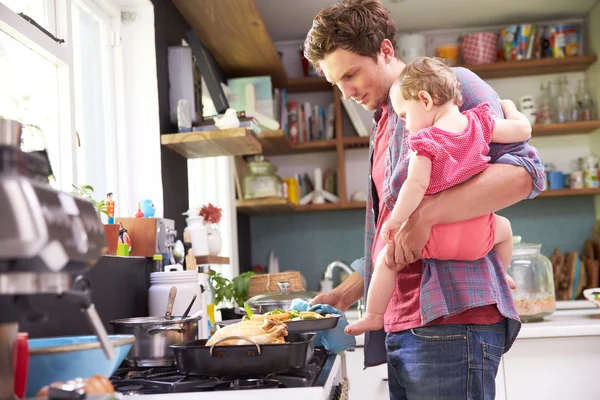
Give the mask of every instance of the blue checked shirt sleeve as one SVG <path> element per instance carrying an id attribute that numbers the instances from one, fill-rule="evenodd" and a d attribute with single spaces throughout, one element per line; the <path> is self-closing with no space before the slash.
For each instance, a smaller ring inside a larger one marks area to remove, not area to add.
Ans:
<path id="1" fill-rule="evenodd" d="M 358 259 L 353 262 L 352 261 L 351 267 L 354 271 L 359 273 L 364 280 L 365 264 L 365 257 L 361 257 L 363 258 Z"/>
<path id="2" fill-rule="evenodd" d="M 544 169 L 539 157 L 537 150 L 529 144 L 529 141 L 519 143 L 503 144 L 491 143 L 489 155 L 492 163 L 497 163 L 506 164 L 524 167 L 528 172 L 532 178 L 532 191 L 528 197 L 530 199 L 535 197 L 543 190 L 546 179 Z M 462 86 L 463 101 L 464 101 L 461 111 L 470 109 L 482 103 L 487 102 L 491 105 L 491 109 L 496 116 L 500 118 L 504 117 L 501 107 L 498 101 L 499 97 L 497 93 L 486 83 L 475 74 L 469 70 L 464 68 L 455 68 L 454 70 L 458 76 Z"/>

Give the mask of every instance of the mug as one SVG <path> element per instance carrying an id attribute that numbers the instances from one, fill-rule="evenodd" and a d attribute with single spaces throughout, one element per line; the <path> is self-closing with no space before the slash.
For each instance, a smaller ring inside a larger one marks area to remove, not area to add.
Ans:
<path id="1" fill-rule="evenodd" d="M 564 186 L 565 181 L 563 173 L 559 171 L 551 171 L 549 172 L 548 173 L 548 186 L 549 190 L 553 190 L 564 189 L 565 185 Z"/>
<path id="2" fill-rule="evenodd" d="M 446 44 L 448 45 L 443 45 L 436 48 L 436 57 L 441 58 L 448 66 L 452 67 L 456 66 L 458 62 L 459 48 L 458 44 Z"/>

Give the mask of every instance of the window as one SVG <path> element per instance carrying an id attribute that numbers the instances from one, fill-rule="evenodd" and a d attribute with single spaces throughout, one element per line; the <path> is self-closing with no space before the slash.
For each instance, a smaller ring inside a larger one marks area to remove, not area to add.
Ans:
<path id="1" fill-rule="evenodd" d="M 107 14 L 97 7 L 92 0 L 72 0 L 72 9 L 73 61 L 77 144 L 77 176 L 80 183 L 89 184 L 94 187 L 96 197 L 101 200 L 107 192 L 115 191 L 116 179 L 116 156 L 113 100 L 114 96 L 112 66 L 113 66 L 112 47 L 113 33 L 111 20 Z"/>
<path id="2" fill-rule="evenodd" d="M 118 34 L 120 13 L 115 0 L 0 0 L 0 116 L 15 119 L 25 124 L 22 147 L 26 151 L 47 148 L 56 180 L 52 185 L 65 191 L 71 191 L 71 184 L 89 184 L 95 187 L 95 196 L 99 201 L 117 182 L 116 152 L 114 72 L 116 68 L 113 45 Z M 18 13 L 23 13 L 34 21 L 26 20 Z M 63 40 L 55 40 L 51 35 Z"/>

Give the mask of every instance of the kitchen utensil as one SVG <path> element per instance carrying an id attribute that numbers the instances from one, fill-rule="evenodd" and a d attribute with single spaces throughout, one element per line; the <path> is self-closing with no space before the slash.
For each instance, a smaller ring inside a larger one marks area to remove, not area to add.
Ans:
<path id="1" fill-rule="evenodd" d="M 172 312 L 174 304 L 177 291 L 177 289 L 174 285 L 170 290 L 169 295 L 165 317 L 166 320 L 171 320 L 172 318 Z"/>
<path id="2" fill-rule="evenodd" d="M 194 293 L 191 301 L 188 307 L 185 311 L 181 318 L 181 319 L 185 320 L 187 317 L 197 297 L 197 295 L 198 294 Z"/>
<path id="3" fill-rule="evenodd" d="M 198 331 L 198 321 L 201 317 L 188 318 L 183 320 L 179 317 L 175 317 L 171 320 L 166 320 L 161 316 L 159 317 L 148 317 L 130 318 L 111 321 L 115 332 L 123 334 L 133 334 L 136 338 L 136 342 L 131 350 L 125 359 L 130 365 L 141 367 L 171 366 L 174 360 L 172 350 L 168 347 L 173 344 L 190 342 L 197 339 Z"/>
<path id="4" fill-rule="evenodd" d="M 215 346 L 219 342 L 232 339 L 232 337 L 223 338 L 212 346 L 206 346 L 207 339 L 198 340 L 189 343 L 172 345 L 178 367 L 180 373 L 188 375 L 205 375 L 209 376 L 222 375 L 252 375 L 273 373 L 305 367 L 313 356 L 314 350 L 314 341 L 316 334 L 312 333 L 290 333 L 284 340 L 289 344 L 272 344 L 260 345 L 255 343 L 252 339 L 239 337 L 236 338 L 248 340 L 249 345 L 226 346 Z"/>
<path id="5" fill-rule="evenodd" d="M 287 326 L 289 332 L 311 332 L 321 330 L 327 330 L 332 329 L 336 327 L 341 316 L 336 314 L 330 317 L 321 319 L 317 319 L 293 321 L 283 321 Z M 234 320 L 220 321 L 216 323 L 217 326 L 222 327 L 235 323 L 240 322 L 241 319 Z"/>
<path id="6" fill-rule="evenodd" d="M 109 335 L 108 339 L 114 348 L 116 355 L 112 360 L 107 359 L 96 336 L 80 336 L 33 339 L 29 339 L 29 364 L 27 376 L 27 387 L 26 394 L 27 398 L 33 398 L 43 386 L 59 381 L 63 382 L 78 377 L 86 379 L 94 375 L 101 375 L 105 377 L 110 377 L 126 357 L 136 340 L 133 335 Z"/>
<path id="7" fill-rule="evenodd" d="M 555 310 L 555 289 L 552 265 L 551 261 L 540 252 L 541 244 L 529 243 L 521 243 L 521 238 L 517 236 L 514 239 L 512 260 L 508 269 L 508 274 L 512 277 L 516 284 L 516 289 L 512 291 L 516 307 L 521 321 L 526 322 L 540 321 L 546 316 L 552 314 Z"/>
<path id="8" fill-rule="evenodd" d="M 493 32 L 480 32 L 478 33 L 468 34 L 464 35 L 461 45 L 461 54 L 466 64 L 488 64 L 496 62 L 497 52 L 497 34 Z"/>
<path id="9" fill-rule="evenodd" d="M 13 350 L 14 352 L 15 363 L 14 370 L 15 379 L 14 388 L 15 395 L 19 398 L 24 398 L 27 384 L 27 375 L 29 360 L 29 354 L 28 333 L 24 332 L 19 332 L 17 336 L 16 344 Z"/>
<path id="10" fill-rule="evenodd" d="M 310 292 L 290 292 L 290 282 L 278 282 L 277 285 L 279 288 L 279 293 L 267 293 L 252 297 L 247 302 L 248 305 L 259 314 L 263 314 L 278 309 L 282 309 L 286 310 L 290 308 L 291 303 L 293 299 L 298 298 L 309 300 L 315 297 L 318 293 Z"/>

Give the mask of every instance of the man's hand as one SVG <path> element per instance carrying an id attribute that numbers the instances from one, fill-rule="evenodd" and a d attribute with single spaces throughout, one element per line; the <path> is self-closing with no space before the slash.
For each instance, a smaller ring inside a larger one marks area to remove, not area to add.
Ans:
<path id="1" fill-rule="evenodd" d="M 396 271 L 399 271 L 408 265 L 420 259 L 422 251 L 430 237 L 432 225 L 426 217 L 423 207 L 429 201 L 426 197 L 419 207 L 404 224 L 396 234 L 393 242 L 387 245 L 386 252 L 386 263 L 388 267 Z"/>
<path id="2" fill-rule="evenodd" d="M 310 301 L 310 305 L 322 304 L 326 304 L 330 305 L 339 310 L 345 312 L 348 308 L 342 300 L 340 296 L 337 291 L 333 290 L 334 291 L 319 294 L 314 298 Z"/>
<path id="3" fill-rule="evenodd" d="M 330 292 L 322 293 L 318 295 L 310 301 L 310 305 L 323 304 L 328 304 L 339 310 L 344 312 L 355 303 L 363 296 L 364 280 L 360 273 L 354 272 L 340 284 L 340 285 Z"/>

